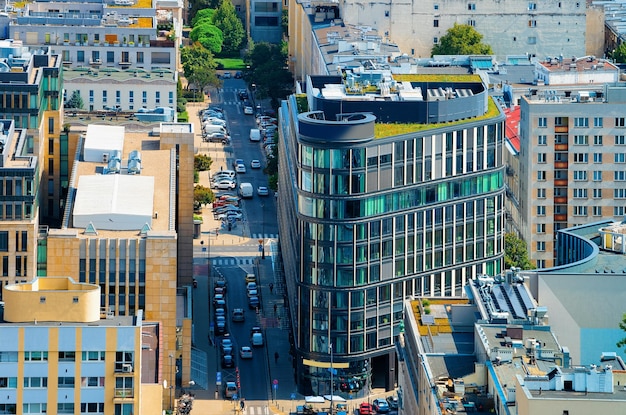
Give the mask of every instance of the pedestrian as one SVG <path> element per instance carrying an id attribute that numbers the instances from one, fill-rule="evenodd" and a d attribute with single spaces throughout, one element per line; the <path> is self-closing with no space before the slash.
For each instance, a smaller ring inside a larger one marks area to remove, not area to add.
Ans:
<path id="1" fill-rule="evenodd" d="M 273 290 L 274 286 L 273 283 L 270 283 L 269 285 L 270 293 L 273 294 Z"/>
<path id="2" fill-rule="evenodd" d="M 275 359 L 275 363 L 277 363 L 279 358 L 279 356 L 278 352 L 275 352 L 274 355 Z"/>
<path id="3" fill-rule="evenodd" d="M 241 400 L 240 403 L 240 407 L 242 411 L 245 409 L 245 404 L 244 400 Z"/>
<path id="4" fill-rule="evenodd" d="M 273 304 L 275 305 L 273 306 L 275 315 L 277 314 L 277 304 Z"/>

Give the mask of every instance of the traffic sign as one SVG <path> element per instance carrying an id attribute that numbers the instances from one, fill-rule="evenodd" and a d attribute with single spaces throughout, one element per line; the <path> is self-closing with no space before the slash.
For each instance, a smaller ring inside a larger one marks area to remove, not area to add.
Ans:
<path id="1" fill-rule="evenodd" d="M 232 399 L 233 400 L 237 400 L 238 399 L 238 395 L 237 394 L 233 394 Z"/>
<path id="2" fill-rule="evenodd" d="M 274 384 L 273 387 L 274 390 L 277 390 L 278 388 L 278 384 Z"/>
<path id="3" fill-rule="evenodd" d="M 263 246 L 260 244 L 259 243 L 258 250 L 260 252 L 264 251 L 263 250 Z"/>
<path id="4" fill-rule="evenodd" d="M 216 385 L 221 385 L 222 381 L 222 374 L 219 370 L 216 374 Z"/>
<path id="5" fill-rule="evenodd" d="M 279 383 L 277 379 L 274 379 L 272 383 L 274 384 L 272 385 L 278 385 L 278 383 Z"/>
<path id="6" fill-rule="evenodd" d="M 296 399 L 296 395 L 295 393 L 291 393 L 290 398 L 291 400 L 295 400 Z"/>

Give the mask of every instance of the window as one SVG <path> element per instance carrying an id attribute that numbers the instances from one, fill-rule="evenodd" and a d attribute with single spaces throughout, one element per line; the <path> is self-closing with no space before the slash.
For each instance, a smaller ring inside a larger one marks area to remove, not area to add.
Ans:
<path id="1" fill-rule="evenodd" d="M 82 354 L 82 361 L 104 361 L 105 359 L 105 352 L 103 351 L 83 351 Z"/>
<path id="2" fill-rule="evenodd" d="M 537 177 L 538 181 L 545 181 L 546 179 L 546 171 L 537 171 Z"/>
<path id="3" fill-rule="evenodd" d="M 147 104 L 147 91 L 142 91 L 142 102 L 143 104 Z"/>
<path id="4" fill-rule="evenodd" d="M 57 406 L 57 413 L 60 414 L 74 414 L 74 403 L 58 403 Z"/>
<path id="5" fill-rule="evenodd" d="M 156 91 L 155 94 L 155 100 L 156 104 L 160 104 L 160 91 Z"/>
<path id="6" fill-rule="evenodd" d="M 132 91 L 129 91 L 129 102 L 132 103 L 134 102 L 134 91 L 130 90 Z"/>
<path id="7" fill-rule="evenodd" d="M 614 174 L 614 181 L 626 181 L 626 172 L 624 171 L 615 171 Z"/>
<path id="8" fill-rule="evenodd" d="M 52 158 L 48 160 L 48 174 L 49 176 L 53 176 L 54 174 L 54 158 L 53 160 Z"/>
<path id="9" fill-rule="evenodd" d="M 574 144 L 577 145 L 588 145 L 588 136 L 586 135 L 575 135 L 574 138 Z"/>
<path id="10" fill-rule="evenodd" d="M 71 361 L 75 361 L 75 352 L 73 351 L 59 351 L 59 361 L 66 361 L 64 362 Z"/>
<path id="11" fill-rule="evenodd" d="M 467 24 L 469 26 L 475 27 L 476 25 L 476 21 L 473 19 L 468 19 Z"/>
<path id="12" fill-rule="evenodd" d="M 528 4 L 528 10 L 531 11 L 537 10 L 537 4 L 538 3 L 530 2 Z"/>
<path id="13" fill-rule="evenodd" d="M 547 145 L 547 136 L 545 135 L 539 135 L 538 138 L 538 145 Z"/>
<path id="14" fill-rule="evenodd" d="M 437 44 L 439 43 L 438 41 L 438 37 L 434 37 L 433 40 L 433 44 Z"/>
<path id="15" fill-rule="evenodd" d="M 595 216 L 602 216 L 602 207 L 600 206 L 593 206 L 592 209 L 592 215 Z"/>
<path id="16" fill-rule="evenodd" d="M 133 413 L 133 404 L 117 404 L 116 402 L 114 411 L 114 415 L 132 415 Z"/>
<path id="17" fill-rule="evenodd" d="M 541 188 L 537 189 L 537 197 L 542 199 L 545 198 L 546 198 L 546 189 L 544 188 Z"/>
<path id="18" fill-rule="evenodd" d="M 433 22 L 433 27 L 439 27 L 439 20 L 437 19 L 436 18 Z"/>
<path id="19" fill-rule="evenodd" d="M 586 153 L 575 153 L 574 156 L 574 162 L 577 163 L 587 163 L 588 161 L 588 154 Z"/>
<path id="20" fill-rule="evenodd" d="M 24 377 L 24 383 L 23 381 L 24 388 L 45 388 L 48 386 L 47 383 L 48 378 L 46 377 Z"/>
<path id="21" fill-rule="evenodd" d="M 594 138 L 594 145 L 602 145 L 603 143 L 603 136 L 601 135 L 595 135 Z"/>
<path id="22" fill-rule="evenodd" d="M 45 403 L 24 403 L 23 406 L 23 414 L 43 414 L 47 413 L 47 404 Z"/>
<path id="23" fill-rule="evenodd" d="M 144 63 L 144 52 L 137 52 L 136 59 L 137 63 Z"/>
<path id="24" fill-rule="evenodd" d="M 537 224 L 536 227 L 536 233 L 541 234 L 545 233 L 546 231 L 546 224 Z"/>
<path id="25" fill-rule="evenodd" d="M 600 182 L 602 181 L 602 171 L 594 171 L 593 174 L 593 181 Z"/>
<path id="26" fill-rule="evenodd" d="M 573 189 L 573 197 L 579 199 L 586 199 L 587 197 L 587 189 Z"/>
<path id="27" fill-rule="evenodd" d="M 536 251 L 541 251 L 539 252 L 545 251 L 546 247 L 546 243 L 543 241 L 537 241 L 536 244 Z"/>
<path id="28" fill-rule="evenodd" d="M 116 352 L 115 370 L 116 372 L 120 372 L 122 371 L 124 366 L 133 364 L 133 352 Z"/>
<path id="29" fill-rule="evenodd" d="M 116 103 L 118 106 L 121 102 L 121 91 L 117 90 L 116 93 Z"/>
<path id="30" fill-rule="evenodd" d="M 575 169 L 574 174 L 574 181 L 586 181 L 587 179 L 587 171 L 576 171 Z"/>
<path id="31" fill-rule="evenodd" d="M 616 135 L 614 138 L 614 144 L 617 145 L 625 145 L 626 143 L 626 136 L 622 135 Z"/>
<path id="32" fill-rule="evenodd" d="M 601 117 L 594 117 L 594 127 L 603 127 L 603 118 Z"/>
<path id="33" fill-rule="evenodd" d="M 546 163 L 546 153 L 538 153 L 537 156 L 537 163 Z"/>
<path id="34" fill-rule="evenodd" d="M 81 377 L 81 388 L 87 388 L 104 387 L 105 383 L 105 378 L 103 377 Z"/>
<path id="35" fill-rule="evenodd" d="M 545 216 L 546 214 L 546 207 L 544 206 L 537 206 L 537 216 Z"/>
<path id="36" fill-rule="evenodd" d="M 598 199 L 602 198 L 602 189 L 594 188 L 593 191 L 593 197 L 594 199 Z"/>
<path id="37" fill-rule="evenodd" d="M 107 92 L 108 91 L 104 90 L 102 92 L 102 99 L 103 103 L 107 103 Z"/>
<path id="38" fill-rule="evenodd" d="M 103 414 L 104 412 L 104 403 L 81 403 L 81 414 L 88 414 L 92 413 Z"/>
<path id="39" fill-rule="evenodd" d="M 58 377 L 58 387 L 61 388 L 74 388 L 75 386 L 75 378 L 73 377 Z"/>
<path id="40" fill-rule="evenodd" d="M 616 117 L 615 120 L 615 127 L 625 127 L 626 125 L 626 118 L 624 117 Z"/>
<path id="41" fill-rule="evenodd" d="M 616 216 L 624 216 L 624 212 L 625 212 L 624 206 L 616 206 L 612 209 L 614 209 L 614 211 L 613 215 Z"/>
<path id="42" fill-rule="evenodd" d="M 536 27 L 537 25 L 537 21 L 532 19 L 530 20 L 528 20 L 528 27 Z"/>
<path id="43" fill-rule="evenodd" d="M 468 10 L 472 11 L 475 10 L 476 10 L 476 4 L 474 3 L 469 3 L 468 6 Z"/>
<path id="44" fill-rule="evenodd" d="M 0 231 L 0 251 L 3 252 L 8 252 L 8 231 Z"/>
<path id="45" fill-rule="evenodd" d="M 540 269 L 545 268 L 546 264 L 546 261 L 544 260 L 536 260 L 536 265 L 537 269 Z"/>
<path id="46" fill-rule="evenodd" d="M 0 377 L 0 388 L 10 388 L 12 389 L 17 388 L 17 377 Z"/>
<path id="47" fill-rule="evenodd" d="M 89 90 L 89 102 L 92 103 L 94 102 L 94 90 Z"/>
<path id="48" fill-rule="evenodd" d="M 547 117 L 539 117 L 538 120 L 538 126 L 541 127 L 547 127 Z"/>
<path id="49" fill-rule="evenodd" d="M 573 215 L 576 216 L 587 216 L 587 206 L 574 206 L 573 211 Z"/>
<path id="50" fill-rule="evenodd" d="M 25 352 L 24 353 L 24 360 L 27 361 L 48 361 L 48 352 L 46 351 L 27 351 Z"/>
<path id="51" fill-rule="evenodd" d="M 434 6 L 434 10 L 439 10 L 439 5 L 437 4 L 432 5 Z"/>
<path id="52" fill-rule="evenodd" d="M 537 44 L 536 43 L 536 37 L 533 36 L 529 36 L 527 39 L 527 43 L 531 45 Z"/>
<path id="53" fill-rule="evenodd" d="M 626 198 L 626 189 L 614 189 L 614 198 L 617 199 L 622 199 Z"/>
<path id="54" fill-rule="evenodd" d="M 1 352 L 0 353 L 0 362 L 17 362 L 18 360 L 18 352 L 15 352 L 3 351 Z"/>
<path id="55" fill-rule="evenodd" d="M 594 153 L 593 156 L 593 162 L 596 163 L 602 163 L 602 153 Z"/>
<path id="56" fill-rule="evenodd" d="M 575 117 L 574 120 L 574 126 L 577 127 L 589 127 L 589 119 L 585 117 Z"/>
<path id="57" fill-rule="evenodd" d="M 85 60 L 85 51 L 80 50 L 78 51 L 77 52 L 77 61 L 80 62 L 84 62 Z"/>
<path id="58" fill-rule="evenodd" d="M 171 91 L 170 90 L 168 97 L 168 99 L 169 105 L 173 105 L 174 103 L 174 93 Z"/>
<path id="59" fill-rule="evenodd" d="M 278 17 L 266 16 L 256 16 L 255 19 L 255 26 L 271 27 L 275 27 L 278 26 L 278 21 L 279 23 Z"/>
<path id="60" fill-rule="evenodd" d="M 625 163 L 626 161 L 626 153 L 615 153 L 614 156 L 614 162 L 617 163 Z"/>

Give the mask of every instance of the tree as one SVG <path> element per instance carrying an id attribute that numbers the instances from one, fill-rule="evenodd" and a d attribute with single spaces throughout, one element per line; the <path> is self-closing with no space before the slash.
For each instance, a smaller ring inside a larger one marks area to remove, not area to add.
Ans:
<path id="1" fill-rule="evenodd" d="M 199 43 L 213 54 L 217 54 L 221 52 L 224 39 L 223 31 L 214 25 L 207 19 L 201 19 L 194 27 L 189 34 L 191 41 Z"/>
<path id="2" fill-rule="evenodd" d="M 78 90 L 74 90 L 72 93 L 71 97 L 67 100 L 65 104 L 65 108 L 79 109 L 83 109 L 84 104 L 81 95 L 80 97 L 80 93 Z"/>
<path id="3" fill-rule="evenodd" d="M 189 4 L 192 6 L 189 12 L 189 18 L 193 25 L 193 20 L 197 14 L 206 9 L 216 9 L 219 5 L 219 0 L 189 0 Z"/>
<path id="4" fill-rule="evenodd" d="M 453 27 L 449 29 L 445 35 L 441 37 L 439 43 L 432 48 L 431 55 L 487 55 L 494 54 L 490 46 L 481 42 L 483 35 L 476 31 L 473 26 L 467 25 L 461 25 L 455 23 Z"/>
<path id="5" fill-rule="evenodd" d="M 621 330 L 626 332 L 626 313 L 624 313 L 622 317 L 622 321 L 619 324 L 619 326 Z M 616 346 L 619 348 L 626 346 L 626 338 L 623 338 L 616 343 Z"/>
<path id="6" fill-rule="evenodd" d="M 528 256 L 527 244 L 513 233 L 507 233 L 505 236 L 505 268 L 509 269 L 512 267 L 518 267 L 524 270 L 535 269 L 535 267 L 531 262 Z"/>
<path id="7" fill-rule="evenodd" d="M 214 60 L 213 54 L 198 43 L 194 43 L 191 47 L 186 47 L 181 49 L 181 60 L 185 77 L 192 84 L 199 90 L 204 90 L 208 85 L 219 86 L 220 82 L 215 72 L 217 65 Z"/>
<path id="8" fill-rule="evenodd" d="M 222 0 L 218 8 L 213 16 L 213 23 L 223 32 L 223 53 L 229 56 L 238 55 L 240 50 L 244 43 L 246 35 L 243 25 L 236 13 L 234 6 L 230 0 Z"/>
<path id="9" fill-rule="evenodd" d="M 207 8 L 205 9 L 199 10 L 191 21 L 191 28 L 195 27 L 198 22 L 202 20 L 206 19 L 211 22 L 213 22 L 213 17 L 216 11 L 215 9 Z"/>
<path id="10" fill-rule="evenodd" d="M 194 157 L 194 169 L 198 171 L 205 171 L 210 170 L 213 161 L 212 161 L 211 157 L 203 154 L 199 154 Z"/>
<path id="11" fill-rule="evenodd" d="M 279 45 L 262 42 L 254 45 L 247 54 L 245 60 L 250 68 L 245 74 L 245 78 L 250 84 L 254 83 L 256 87 L 255 92 L 255 96 L 259 98 L 272 98 L 272 107 L 277 108 L 278 100 L 283 99 L 292 92 L 293 86 L 293 75 L 288 71 L 286 63 L 287 55 L 284 45 Z"/>
<path id="12" fill-rule="evenodd" d="M 196 185 L 194 188 L 194 209 L 198 209 L 203 206 L 211 203 L 215 200 L 215 196 L 212 190 L 204 186 L 200 185 Z"/>
<path id="13" fill-rule="evenodd" d="M 611 58 L 615 60 L 618 63 L 622 63 L 626 62 L 626 43 L 621 43 L 611 54 Z"/>

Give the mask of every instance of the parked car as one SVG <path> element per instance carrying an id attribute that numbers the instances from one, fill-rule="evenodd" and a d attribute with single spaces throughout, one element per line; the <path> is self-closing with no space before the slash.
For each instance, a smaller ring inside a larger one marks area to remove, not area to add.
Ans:
<path id="1" fill-rule="evenodd" d="M 233 344 L 232 340 L 228 334 L 224 336 L 224 337 L 221 341 L 220 346 L 223 353 L 225 349 L 230 348 L 230 350 L 232 350 Z"/>
<path id="2" fill-rule="evenodd" d="M 250 309 L 254 309 L 260 306 L 260 304 L 259 297 L 249 297 L 248 300 L 248 304 Z"/>
<path id="3" fill-rule="evenodd" d="M 235 365 L 234 359 L 232 355 L 224 355 L 222 358 L 222 367 L 225 368 L 233 368 Z"/>
<path id="4" fill-rule="evenodd" d="M 398 409 L 399 407 L 398 397 L 393 395 L 386 398 L 387 402 L 391 410 L 392 409 Z"/>
<path id="5" fill-rule="evenodd" d="M 242 159 L 235 159 L 232 163 L 233 167 L 235 168 L 240 164 L 244 164 L 244 160 Z"/>
<path id="6" fill-rule="evenodd" d="M 254 114 L 254 110 L 252 106 L 244 106 L 244 110 L 243 111 L 245 115 L 252 115 Z"/>
<path id="7" fill-rule="evenodd" d="M 257 169 L 261 168 L 261 163 L 260 161 L 255 159 L 251 161 L 250 165 L 252 169 Z"/>
<path id="8" fill-rule="evenodd" d="M 236 71 L 234 76 L 236 80 L 237 79 L 241 79 L 243 77 L 243 73 L 240 71 Z"/>
<path id="9" fill-rule="evenodd" d="M 373 402 L 373 408 L 376 412 L 378 414 L 384 414 L 389 413 L 390 409 L 388 404 L 386 400 L 381 398 L 379 399 L 375 399 Z"/>
<path id="10" fill-rule="evenodd" d="M 240 357 L 243 359 L 251 359 L 253 356 L 252 348 L 248 346 L 242 346 L 240 349 Z"/>
<path id="11" fill-rule="evenodd" d="M 246 288 L 248 291 L 251 290 L 257 290 L 258 288 L 258 286 L 256 282 L 248 282 L 246 286 Z"/>
<path id="12" fill-rule="evenodd" d="M 366 402 L 364 402 L 360 404 L 359 409 L 359 415 L 371 415 L 373 414 L 373 410 L 372 405 Z"/>
<path id="13" fill-rule="evenodd" d="M 223 288 L 224 292 L 225 293 L 227 289 L 227 283 L 225 279 L 223 278 L 217 278 L 214 283 L 214 287 L 216 288 L 218 287 Z"/>
<path id="14" fill-rule="evenodd" d="M 222 180 L 213 183 L 212 182 L 211 187 L 215 189 L 222 190 L 234 189 L 236 188 L 236 184 L 234 181 L 230 180 Z"/>
<path id="15" fill-rule="evenodd" d="M 207 134 L 202 136 L 204 137 L 201 139 L 205 142 L 217 142 L 226 145 L 230 143 L 230 139 L 228 135 L 227 135 L 223 133 L 217 132 L 215 133 Z"/>
<path id="16" fill-rule="evenodd" d="M 252 273 L 248 273 L 247 275 L 246 273 L 245 280 L 246 284 L 252 282 L 256 282 L 256 275 Z"/>
<path id="17" fill-rule="evenodd" d="M 230 219 L 241 220 L 243 217 L 244 216 L 240 213 L 234 212 L 230 212 L 228 213 L 224 213 L 216 216 L 216 219 L 221 220 L 226 219 Z"/>
<path id="18" fill-rule="evenodd" d="M 250 297 L 258 297 L 258 292 L 255 288 L 254 290 L 248 290 L 247 294 L 249 298 Z"/>
<path id="19" fill-rule="evenodd" d="M 249 97 L 248 93 L 246 89 L 240 89 L 238 92 L 238 96 L 240 100 L 245 100 L 249 99 Z"/>
<path id="20" fill-rule="evenodd" d="M 257 189 L 257 194 L 260 196 L 268 196 L 269 192 L 269 190 L 267 187 L 263 186 L 259 186 Z"/>
<path id="21" fill-rule="evenodd" d="M 221 308 L 219 308 L 215 310 L 215 317 L 217 320 L 217 317 L 225 317 L 225 309 Z M 219 294 L 217 295 L 221 295 L 223 294 Z"/>
<path id="22" fill-rule="evenodd" d="M 225 79 L 231 79 L 232 75 L 231 72 L 225 72 L 222 74 L 222 78 Z"/>
<path id="23" fill-rule="evenodd" d="M 218 335 L 222 334 L 226 332 L 226 321 L 224 316 L 219 316 L 217 317 L 216 318 L 216 322 L 215 326 L 216 328 L 216 332 Z"/>

